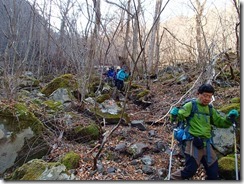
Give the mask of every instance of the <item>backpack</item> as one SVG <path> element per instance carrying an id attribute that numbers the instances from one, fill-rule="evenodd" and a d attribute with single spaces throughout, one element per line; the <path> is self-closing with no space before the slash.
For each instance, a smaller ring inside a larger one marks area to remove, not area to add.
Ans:
<path id="1" fill-rule="evenodd" d="M 117 79 L 122 80 L 124 80 L 126 77 L 126 75 L 124 71 L 122 70 L 120 70 L 117 74 Z"/>
<path id="2" fill-rule="evenodd" d="M 192 104 L 192 107 L 190 115 L 186 118 L 186 121 L 179 121 L 176 128 L 174 130 L 174 138 L 180 143 L 181 143 L 186 140 L 190 140 L 193 139 L 193 135 L 192 137 L 188 131 L 189 129 L 189 123 L 191 119 L 192 118 L 193 118 L 195 113 L 203 114 L 199 112 L 198 113 L 198 109 L 197 105 L 196 100 L 194 97 L 193 99 L 189 99 L 183 102 L 182 106 L 189 102 L 193 103 Z M 212 123 L 212 105 L 210 104 L 208 106 L 209 108 L 209 112 L 210 120 Z"/>
<path id="3" fill-rule="evenodd" d="M 111 69 L 110 69 L 107 74 L 107 76 L 113 78 L 111 77 L 115 77 L 114 76 L 115 71 Z"/>

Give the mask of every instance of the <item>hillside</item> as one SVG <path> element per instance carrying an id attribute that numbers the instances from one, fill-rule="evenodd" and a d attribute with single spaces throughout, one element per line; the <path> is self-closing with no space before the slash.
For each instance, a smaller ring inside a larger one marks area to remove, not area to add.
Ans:
<path id="1" fill-rule="evenodd" d="M 153 104 L 147 108 L 143 109 L 134 104 L 129 101 L 127 111 L 130 115 L 132 120 L 144 120 L 146 124 L 146 131 L 141 131 L 136 128 L 124 126 L 120 126 L 112 135 L 105 146 L 101 155 L 104 172 L 92 174 L 93 161 L 91 154 L 97 151 L 98 147 L 96 148 L 85 145 L 77 144 L 75 145 L 68 142 L 64 142 L 48 157 L 51 161 L 63 154 L 68 150 L 72 150 L 80 154 L 81 157 L 80 166 L 76 171 L 81 180 L 156 180 L 161 178 L 156 174 L 150 174 L 148 175 L 141 171 L 143 164 L 140 160 L 141 158 L 136 159 L 137 162 L 134 166 L 135 159 L 132 159 L 130 155 L 113 152 L 120 142 L 127 142 L 128 144 L 132 144 L 136 142 L 142 142 L 150 146 L 146 152 L 142 155 L 150 155 L 156 163 L 152 166 L 159 171 L 163 172 L 163 175 L 167 174 L 169 159 L 169 149 L 171 141 L 172 131 L 172 126 L 170 123 L 168 116 L 154 124 L 154 122 L 166 114 L 170 107 L 170 104 L 175 103 L 182 95 L 179 90 L 182 86 L 174 82 L 163 85 L 157 82 L 152 84 L 151 89 L 153 92 L 151 99 Z M 225 89 L 220 89 L 215 97 L 217 101 L 213 104 L 222 105 L 228 103 L 232 97 L 240 96 L 240 90 L 238 86 Z M 155 140 L 160 140 L 165 146 L 165 152 L 152 152 Z M 182 157 L 176 155 L 173 159 L 172 171 L 176 170 L 182 163 Z M 203 169 L 200 169 L 198 173 L 195 177 L 196 180 L 201 180 L 205 177 Z M 110 130 L 114 127 L 113 125 L 105 126 L 105 132 Z M 113 167 L 116 171 L 108 174 L 106 170 Z M 150 137 L 149 135 L 151 131 L 155 131 L 155 137 Z M 221 97 L 225 95 L 225 99 Z"/>
<path id="2" fill-rule="evenodd" d="M 73 139 L 72 136 L 67 134 L 67 127 L 61 131 L 65 117 L 61 114 L 67 114 L 61 110 L 60 115 L 55 115 L 54 119 L 48 119 L 49 123 L 44 118 L 47 111 L 38 110 L 38 115 L 42 114 L 40 118 L 51 131 L 56 130 L 55 135 L 51 136 L 47 134 L 44 138 L 52 148 L 50 152 L 41 159 L 47 162 L 57 162 L 67 153 L 71 151 L 76 153 L 80 156 L 78 168 L 68 171 L 73 173 L 78 180 L 163 180 L 167 176 L 168 172 L 173 126 L 170 122 L 168 113 L 172 106 L 181 104 L 182 100 L 189 96 L 196 97 L 194 93 L 190 95 L 190 88 L 196 89 L 195 83 L 198 77 L 198 72 L 195 68 L 191 70 L 188 70 L 187 77 L 182 77 L 182 73 L 174 74 L 171 72 L 158 76 L 158 79 L 149 79 L 149 92 L 144 98 L 143 103 L 136 103 L 133 99 L 129 98 L 126 102 L 125 112 L 129 115 L 131 124 L 122 124 L 109 136 L 103 148 L 98 150 L 103 142 L 102 137 L 96 141 L 84 142 Z M 233 80 L 227 69 L 225 74 L 213 83 L 216 91 L 213 105 L 218 109 L 231 102 L 231 98 L 240 97 L 240 90 L 238 68 L 233 68 L 236 72 Z M 81 107 L 73 105 L 73 113 L 78 115 L 78 119 L 72 123 L 74 127 L 78 124 L 83 124 L 88 121 L 89 116 L 86 110 L 88 106 Z M 180 153 L 180 150 L 175 140 L 174 144 L 176 145 L 172 161 L 172 171 L 182 167 L 184 159 Z M 100 121 L 101 126 L 103 133 L 103 139 L 116 125 Z M 206 174 L 201 166 L 193 180 L 204 180 Z M 94 158 L 100 150 L 101 152 L 98 158 L 97 169 L 94 171 Z M 139 80 L 135 84 L 145 85 L 145 80 Z M 13 172 L 13 168 L 5 173 L 5 178 Z M 133 126 L 132 122 L 139 122 L 137 126 Z M 139 152 L 135 154 L 134 150 L 128 150 L 134 148 Z M 123 100 L 125 93 L 121 93 Z M 68 79 L 72 75 L 66 75 Z M 108 101 L 112 103 L 112 97 Z M 240 148 L 238 143 L 238 150 Z M 97 118 L 96 122 L 99 122 Z"/>

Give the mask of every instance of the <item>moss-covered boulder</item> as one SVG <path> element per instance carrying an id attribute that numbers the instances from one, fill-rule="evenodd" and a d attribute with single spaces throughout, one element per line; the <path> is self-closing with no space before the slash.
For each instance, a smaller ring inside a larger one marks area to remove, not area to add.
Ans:
<path id="1" fill-rule="evenodd" d="M 40 91 L 47 96 L 51 95 L 53 92 L 59 88 L 66 88 L 71 90 L 69 91 L 74 91 L 78 89 L 78 84 L 76 79 L 74 75 L 70 74 L 64 74 L 54 79 L 45 86 L 45 87 Z"/>
<path id="2" fill-rule="evenodd" d="M 241 102 L 240 97 L 235 97 L 231 99 L 230 102 L 233 103 L 240 103 Z"/>
<path id="3" fill-rule="evenodd" d="M 100 95 L 97 97 L 96 98 L 97 103 L 101 103 L 104 102 L 104 101 L 109 99 L 110 97 L 110 95 L 108 94 L 104 94 Z"/>
<path id="4" fill-rule="evenodd" d="M 237 144 L 240 144 L 240 136 L 241 138 L 240 125 L 243 124 L 239 122 L 241 122 L 240 119 L 241 112 L 240 109 L 241 104 L 240 103 L 240 97 L 235 97 L 230 100 L 230 103 L 227 104 L 218 109 L 219 111 L 224 113 L 227 114 L 233 109 L 236 109 L 238 111 L 239 115 L 239 116 L 236 120 L 236 136 Z"/>
<path id="5" fill-rule="evenodd" d="M 42 160 L 38 159 L 33 159 L 15 170 L 10 176 L 3 178 L 6 180 L 13 180 L 17 181 L 22 180 L 22 181 L 39 180 L 73 180 L 76 178 L 75 177 L 67 172 L 66 167 L 62 164 L 58 162 L 54 162 L 48 163 Z"/>
<path id="6" fill-rule="evenodd" d="M 25 129 L 29 127 L 35 132 L 33 133 L 40 134 L 43 129 L 43 125 L 41 121 L 32 113 L 24 103 L 14 102 L 9 103 L 1 102 L 0 103 L 0 116 L 2 120 L 2 122 L 1 122 L 8 130 L 12 132 L 11 137 L 14 138 L 14 135 Z"/>
<path id="7" fill-rule="evenodd" d="M 106 123 L 111 124 L 117 124 L 119 121 L 121 117 L 121 111 L 116 114 L 112 114 L 108 112 L 102 112 L 101 109 L 97 108 L 91 110 L 94 114 L 95 117 L 102 120 L 105 119 Z M 126 124 L 130 123 L 130 118 L 128 114 L 124 112 L 122 117 L 122 121 L 125 125 Z"/>
<path id="8" fill-rule="evenodd" d="M 47 100 L 42 103 L 45 105 L 45 109 L 46 109 L 48 113 L 56 113 L 61 110 L 63 109 L 63 105 L 62 102 L 59 101 Z"/>
<path id="9" fill-rule="evenodd" d="M 96 79 L 98 80 L 94 80 L 89 83 L 88 88 L 89 93 L 93 94 L 99 89 L 100 91 L 103 87 L 104 83 L 102 83 L 104 82 L 100 83 L 100 79 Z"/>
<path id="10" fill-rule="evenodd" d="M 10 168 L 14 165 L 20 165 L 25 162 L 33 158 L 39 158 L 48 153 L 49 148 L 47 144 L 41 137 L 44 127 L 42 123 L 28 108 L 24 103 L 12 102 L 0 102 L 0 129 L 2 133 L 0 140 L 0 173 L 6 172 L 6 169 Z M 29 148 L 31 144 L 31 149 Z"/>
<path id="11" fill-rule="evenodd" d="M 39 87 L 40 81 L 35 78 L 34 77 L 32 73 L 30 72 L 26 72 L 24 75 L 20 76 L 19 80 L 20 80 L 19 88 L 20 86 L 20 88 L 24 88 L 27 89 L 31 87 L 31 88 L 35 87 Z"/>
<path id="12" fill-rule="evenodd" d="M 136 90 L 134 89 L 144 88 L 142 86 L 135 83 L 132 83 L 130 87 L 130 90 Z"/>
<path id="13" fill-rule="evenodd" d="M 143 98 L 147 95 L 148 95 L 150 91 L 148 90 L 143 90 L 141 91 L 136 95 L 136 99 L 139 100 Z"/>
<path id="14" fill-rule="evenodd" d="M 98 125 L 93 122 L 88 123 L 85 125 L 78 125 L 68 130 L 66 130 L 65 136 L 67 140 L 70 140 L 75 141 L 79 143 L 83 143 L 99 139 L 101 135 L 100 129 Z"/>
<path id="15" fill-rule="evenodd" d="M 229 104 L 227 104 L 220 108 L 218 110 L 226 114 L 231 110 L 234 109 L 238 110 L 239 114 L 240 112 L 240 98 L 238 97 L 233 98 L 231 99 Z"/>
<path id="16" fill-rule="evenodd" d="M 150 91 L 146 89 L 143 87 L 139 88 L 136 88 L 132 90 L 130 90 L 129 94 L 129 98 L 137 105 L 143 107 L 141 108 L 146 108 L 152 104 L 153 103 L 149 101 L 151 100 L 149 100 L 151 95 L 150 96 Z M 137 87 L 139 87 L 138 85 Z"/>
<path id="17" fill-rule="evenodd" d="M 75 128 L 75 132 L 85 139 L 86 140 L 95 140 L 99 138 L 100 134 L 99 128 L 97 124 L 93 123 L 91 123 L 91 124 L 84 127 L 80 126 Z"/>
<path id="18" fill-rule="evenodd" d="M 4 179 L 11 180 L 37 180 L 38 177 L 45 171 L 46 167 L 46 163 L 42 160 L 32 160 L 32 161 L 27 163 L 23 165 L 19 168 L 14 171 L 11 177 Z"/>
<path id="19" fill-rule="evenodd" d="M 90 97 L 89 101 L 90 105 L 88 107 L 87 105 L 86 113 L 95 121 L 99 121 L 104 122 L 104 120 L 106 124 L 117 124 L 119 121 L 121 116 L 122 110 L 121 103 L 116 101 L 110 98 L 108 99 L 106 99 L 110 96 L 107 94 L 103 94 L 105 95 L 101 95 L 99 99 L 98 98 L 95 100 L 103 103 L 95 103 Z M 130 121 L 130 119 L 127 113 L 125 112 L 124 111 L 122 119 L 122 123 L 128 124 Z"/>
<path id="20" fill-rule="evenodd" d="M 219 174 L 222 179 L 229 180 L 235 180 L 236 178 L 235 162 L 235 158 L 232 156 L 228 156 L 220 158 L 218 162 L 219 164 Z M 240 175 L 240 159 L 238 159 L 238 169 Z"/>
<path id="21" fill-rule="evenodd" d="M 72 151 L 68 153 L 61 159 L 61 161 L 60 162 L 65 165 L 68 170 L 73 169 L 74 169 L 78 168 L 79 164 L 80 157 L 79 154 L 76 153 Z"/>

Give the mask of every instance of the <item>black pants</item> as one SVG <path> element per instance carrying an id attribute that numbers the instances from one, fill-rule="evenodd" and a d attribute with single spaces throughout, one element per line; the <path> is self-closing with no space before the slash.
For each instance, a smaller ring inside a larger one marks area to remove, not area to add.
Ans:
<path id="1" fill-rule="evenodd" d="M 122 80 L 116 79 L 116 86 L 118 90 L 122 91 L 124 87 L 124 81 Z"/>
<path id="2" fill-rule="evenodd" d="M 196 172 L 198 168 L 198 166 L 196 160 L 191 156 L 187 154 L 185 154 L 186 158 L 185 164 L 185 168 L 181 171 L 181 177 L 184 179 L 188 179 L 192 177 Z M 201 161 L 205 169 L 207 177 L 206 179 L 209 180 L 217 180 L 219 179 L 218 174 L 218 164 L 217 160 L 210 166 L 208 166 L 207 161 L 205 157 L 203 157 Z"/>

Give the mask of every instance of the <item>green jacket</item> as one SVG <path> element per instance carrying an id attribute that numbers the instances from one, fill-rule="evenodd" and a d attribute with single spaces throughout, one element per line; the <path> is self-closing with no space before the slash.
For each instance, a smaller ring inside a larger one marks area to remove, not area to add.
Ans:
<path id="1" fill-rule="evenodd" d="M 202 106 L 199 101 L 199 99 L 197 99 L 196 102 L 197 104 L 198 112 L 205 113 L 207 114 L 201 114 L 195 113 L 193 118 L 191 118 L 190 123 L 189 133 L 193 135 L 194 136 L 204 138 L 211 138 L 211 127 L 209 111 L 209 107 L 207 106 Z M 232 124 L 230 120 L 225 116 L 220 115 L 220 114 L 216 109 L 212 108 L 212 114 L 213 120 L 212 124 L 219 128 L 227 128 L 231 126 Z M 187 102 L 183 107 L 179 109 L 178 114 L 178 118 L 179 120 L 183 120 L 191 114 L 192 104 L 191 102 Z"/>

